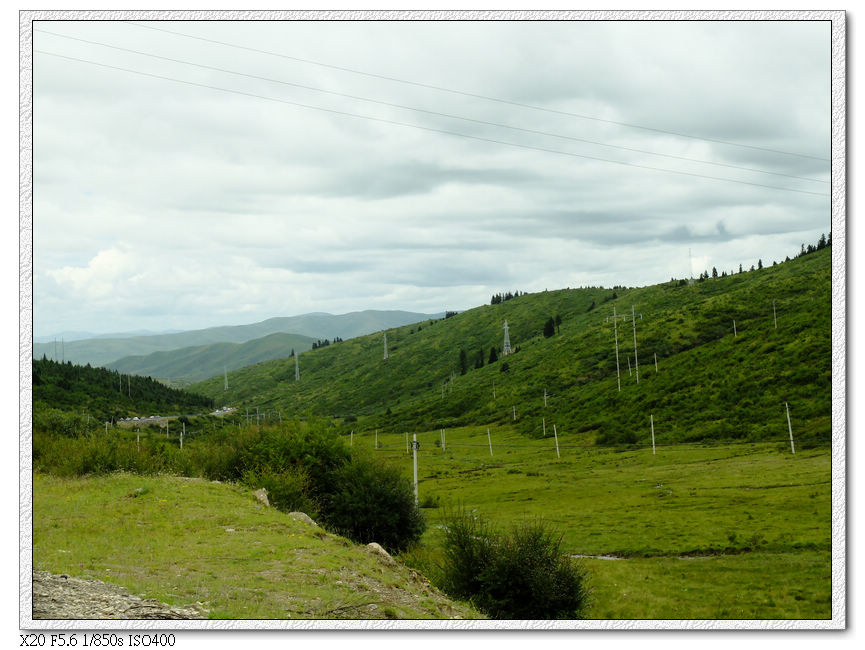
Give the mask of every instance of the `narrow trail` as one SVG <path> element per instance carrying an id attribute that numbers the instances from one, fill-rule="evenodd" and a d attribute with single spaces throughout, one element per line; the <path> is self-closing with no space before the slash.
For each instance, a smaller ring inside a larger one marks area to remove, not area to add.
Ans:
<path id="1" fill-rule="evenodd" d="M 124 588 L 97 580 L 87 580 L 68 576 L 64 574 L 57 575 L 44 571 L 33 571 L 33 619 L 79 620 L 84 619 L 130 620 L 143 619 L 153 620 L 176 619 L 207 619 L 207 612 L 200 603 L 193 607 L 173 607 L 155 600 L 140 598 Z"/>

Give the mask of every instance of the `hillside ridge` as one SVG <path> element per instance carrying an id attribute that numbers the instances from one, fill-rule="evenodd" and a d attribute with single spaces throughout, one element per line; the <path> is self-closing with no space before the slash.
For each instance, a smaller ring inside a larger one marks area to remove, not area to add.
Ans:
<path id="1" fill-rule="evenodd" d="M 353 428 L 434 430 L 447 427 L 511 422 L 527 436 L 543 436 L 544 421 L 586 442 L 601 444 L 633 443 L 648 440 L 650 414 L 655 424 L 679 440 L 732 438 L 763 439 L 786 432 L 784 404 L 789 403 L 801 434 L 828 441 L 830 429 L 831 341 L 830 312 L 830 247 L 784 263 L 717 278 L 702 278 L 691 286 L 684 280 L 637 288 L 564 289 L 521 295 L 494 305 L 483 305 L 450 317 L 387 330 L 388 360 L 381 335 L 366 335 L 299 356 L 300 381 L 295 381 L 295 365 L 284 360 L 263 362 L 237 371 L 228 392 L 216 378 L 192 385 L 191 389 L 229 403 L 299 415 L 306 413 L 361 419 Z M 503 322 L 507 321 L 513 354 L 502 360 Z M 549 320 L 560 321 L 551 334 L 545 331 Z M 619 353 L 618 383 L 616 371 L 616 339 Z"/>
<path id="2" fill-rule="evenodd" d="M 173 333 L 123 338 L 99 338 L 62 342 L 62 348 L 54 343 L 33 343 L 33 358 L 46 357 L 72 361 L 80 364 L 103 365 L 130 356 L 222 342 L 241 343 L 279 332 L 297 334 L 319 339 L 348 338 L 398 325 L 413 323 L 432 316 L 428 314 L 394 310 L 366 310 L 335 315 L 322 312 L 286 317 L 276 317 L 248 325 L 222 326 Z"/>

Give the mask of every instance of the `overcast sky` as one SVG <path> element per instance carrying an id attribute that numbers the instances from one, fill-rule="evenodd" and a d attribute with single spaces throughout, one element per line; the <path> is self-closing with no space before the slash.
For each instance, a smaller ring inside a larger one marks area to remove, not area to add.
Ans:
<path id="1" fill-rule="evenodd" d="M 318 311 L 337 313 L 364 309 L 461 310 L 487 303 L 494 292 L 602 285 L 643 286 L 702 272 L 782 260 L 830 230 L 830 24 L 826 22 L 290 22 L 171 23 L 37 22 L 34 35 L 34 334 L 201 328 Z"/>

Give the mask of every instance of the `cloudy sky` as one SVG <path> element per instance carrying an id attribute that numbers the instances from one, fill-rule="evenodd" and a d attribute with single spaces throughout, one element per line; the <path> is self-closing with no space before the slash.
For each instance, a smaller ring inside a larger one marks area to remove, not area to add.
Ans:
<path id="1" fill-rule="evenodd" d="M 646 285 L 701 272 L 782 260 L 830 229 L 830 24 L 821 22 L 56 22 L 34 24 L 34 334 L 182 329 L 241 323 L 314 311 L 341 313 L 360 309 L 460 310 L 486 303 L 494 292 L 602 285 Z"/>

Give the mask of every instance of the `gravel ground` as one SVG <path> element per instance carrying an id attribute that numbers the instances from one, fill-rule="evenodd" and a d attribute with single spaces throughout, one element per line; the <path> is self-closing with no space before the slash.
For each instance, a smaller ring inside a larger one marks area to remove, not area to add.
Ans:
<path id="1" fill-rule="evenodd" d="M 95 580 L 87 580 L 71 577 L 64 574 L 57 575 L 44 571 L 35 571 L 33 575 L 33 619 L 109 619 L 200 619 L 208 617 L 204 608 L 185 608 L 173 607 L 155 600 L 145 600 L 118 586 Z"/>

